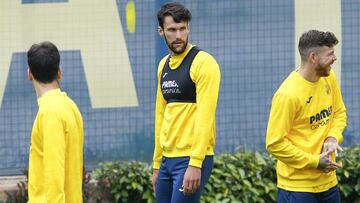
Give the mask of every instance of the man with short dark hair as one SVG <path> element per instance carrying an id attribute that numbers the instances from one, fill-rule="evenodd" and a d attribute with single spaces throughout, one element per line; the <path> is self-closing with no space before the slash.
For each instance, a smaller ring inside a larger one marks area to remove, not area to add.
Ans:
<path id="1" fill-rule="evenodd" d="M 220 83 L 220 69 L 215 59 L 208 53 L 188 43 L 189 29 L 189 22 L 191 18 L 191 12 L 179 3 L 167 3 L 161 7 L 157 15 L 159 24 L 159 33 L 164 39 L 168 47 L 170 54 L 161 60 L 158 67 L 158 83 L 155 116 L 155 140 L 154 159 L 152 182 L 158 203 L 185 203 L 199 202 L 201 193 L 212 171 L 213 159 L 216 135 L 215 115 Z"/>
<path id="2" fill-rule="evenodd" d="M 333 48 L 339 42 L 333 33 L 311 30 L 302 34 L 298 46 L 301 57 L 301 67 L 293 71 L 281 85 L 274 95 L 268 125 L 266 139 L 266 148 L 273 156 L 277 158 L 278 202 L 285 203 L 320 203 L 325 202 L 340 203 L 340 194 L 337 186 L 336 169 L 342 167 L 334 161 L 338 150 L 343 151 L 339 145 L 343 140 L 342 132 L 346 126 L 346 110 L 334 71 L 330 67 L 337 60 Z"/>
<path id="3" fill-rule="evenodd" d="M 31 140 L 29 164 L 29 181 L 28 185 L 29 203 L 82 203 L 82 183 L 83 161 L 83 122 L 81 114 L 75 103 L 65 93 L 60 91 L 59 82 L 62 76 L 60 66 L 60 56 L 57 47 L 50 42 L 43 42 L 41 43 L 32 45 L 27 53 L 29 69 L 28 70 L 28 79 L 32 81 L 38 100 L 39 109 L 33 125 Z"/>

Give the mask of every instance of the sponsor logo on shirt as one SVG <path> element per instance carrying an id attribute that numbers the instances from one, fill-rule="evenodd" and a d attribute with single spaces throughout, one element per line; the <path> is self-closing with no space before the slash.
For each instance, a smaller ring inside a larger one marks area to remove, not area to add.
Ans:
<path id="1" fill-rule="evenodd" d="M 307 103 L 309 104 L 311 102 L 312 96 L 310 96 L 306 102 Z"/>
<path id="2" fill-rule="evenodd" d="M 173 81 L 163 81 L 162 86 L 162 90 L 163 94 L 167 94 L 171 93 L 180 94 L 181 92 L 178 87 L 179 87 L 175 80 L 171 80 Z"/>
<path id="3" fill-rule="evenodd" d="M 179 87 L 175 80 L 171 80 L 173 81 L 164 81 L 162 84 L 162 88 L 168 88 Z"/>
<path id="4" fill-rule="evenodd" d="M 329 85 L 327 84 L 325 85 L 326 93 L 329 95 L 331 93 L 331 89 Z"/>
<path id="5" fill-rule="evenodd" d="M 331 116 L 332 112 L 332 106 L 330 106 L 327 108 L 322 110 L 318 113 L 310 117 L 310 126 L 312 130 L 314 130 L 322 126 L 326 126 L 329 122 L 329 117 Z"/>

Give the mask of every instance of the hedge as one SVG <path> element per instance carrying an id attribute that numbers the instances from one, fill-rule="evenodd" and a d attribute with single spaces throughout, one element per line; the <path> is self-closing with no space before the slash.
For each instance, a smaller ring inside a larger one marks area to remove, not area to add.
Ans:
<path id="1" fill-rule="evenodd" d="M 201 198 L 201 202 L 219 202 L 224 203 L 228 202 L 235 203 L 251 203 L 253 202 L 266 203 L 276 202 L 276 173 L 275 169 L 276 161 L 266 153 L 258 152 L 241 151 L 233 154 L 224 154 L 215 156 L 212 174 L 206 186 Z M 110 202 L 132 202 L 136 203 L 149 202 L 155 202 L 150 181 L 152 170 L 150 164 L 131 161 L 119 161 L 115 162 L 108 162 L 100 164 L 100 167 L 94 173 L 94 177 L 98 182 L 101 188 L 110 191 Z M 360 202 L 360 145 L 356 145 L 345 149 L 339 161 L 344 167 L 337 170 L 337 174 L 339 182 L 339 187 L 341 191 L 341 198 L 343 202 Z"/>
<path id="2" fill-rule="evenodd" d="M 212 174 L 206 186 L 201 198 L 202 203 L 209 202 L 230 203 L 254 203 L 252 202 L 267 203 L 276 202 L 276 181 L 275 160 L 266 153 L 243 151 L 232 154 L 224 154 L 215 156 Z M 105 162 L 100 164 L 98 169 L 84 178 L 84 202 L 98 202 L 105 203 L 116 202 L 149 203 L 156 202 L 150 181 L 152 172 L 151 165 L 148 163 L 133 161 L 116 161 L 114 162 Z M 360 203 L 360 145 L 356 145 L 345 149 L 339 161 L 344 167 L 337 170 L 337 174 L 342 197 L 342 202 L 356 202 Z M 21 189 L 20 192 L 9 194 L 9 202 L 16 202 L 23 203 L 15 200 L 24 200 L 28 198 L 20 196 L 28 193 L 24 190 L 24 186 L 20 184 Z"/>

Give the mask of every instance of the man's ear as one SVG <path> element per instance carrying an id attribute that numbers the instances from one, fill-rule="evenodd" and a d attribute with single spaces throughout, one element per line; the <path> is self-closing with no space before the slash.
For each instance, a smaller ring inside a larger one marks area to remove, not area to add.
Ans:
<path id="1" fill-rule="evenodd" d="M 158 26 L 158 32 L 160 36 L 163 36 L 164 34 L 163 28 L 160 27 L 162 26 Z"/>
<path id="2" fill-rule="evenodd" d="M 57 75 L 57 79 L 60 80 L 62 79 L 62 69 L 63 68 L 59 67 Z"/>
<path id="3" fill-rule="evenodd" d="M 32 81 L 33 80 L 33 76 L 29 68 L 28 67 L 27 72 L 28 80 Z"/>
<path id="4" fill-rule="evenodd" d="M 317 56 L 315 52 L 310 52 L 308 58 L 309 62 L 314 63 L 316 62 L 316 58 Z"/>

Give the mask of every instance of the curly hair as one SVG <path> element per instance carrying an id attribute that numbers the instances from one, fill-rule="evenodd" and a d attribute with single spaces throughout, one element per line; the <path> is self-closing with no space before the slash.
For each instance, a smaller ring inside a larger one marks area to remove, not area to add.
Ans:
<path id="1" fill-rule="evenodd" d="M 190 22 L 192 16 L 191 15 L 190 11 L 181 4 L 176 2 L 170 2 L 172 3 L 167 3 L 162 6 L 158 12 L 157 15 L 159 26 L 162 28 L 164 28 L 164 18 L 167 16 L 172 16 L 174 20 L 176 23 L 185 22 Z"/>
<path id="2" fill-rule="evenodd" d="M 310 52 L 315 51 L 313 50 L 321 47 L 324 46 L 332 47 L 338 43 L 338 40 L 334 34 L 334 33 L 330 32 L 326 32 L 315 30 L 310 30 L 302 34 L 299 40 L 298 48 L 301 56 L 301 61 L 306 61 L 308 56 Z"/>

